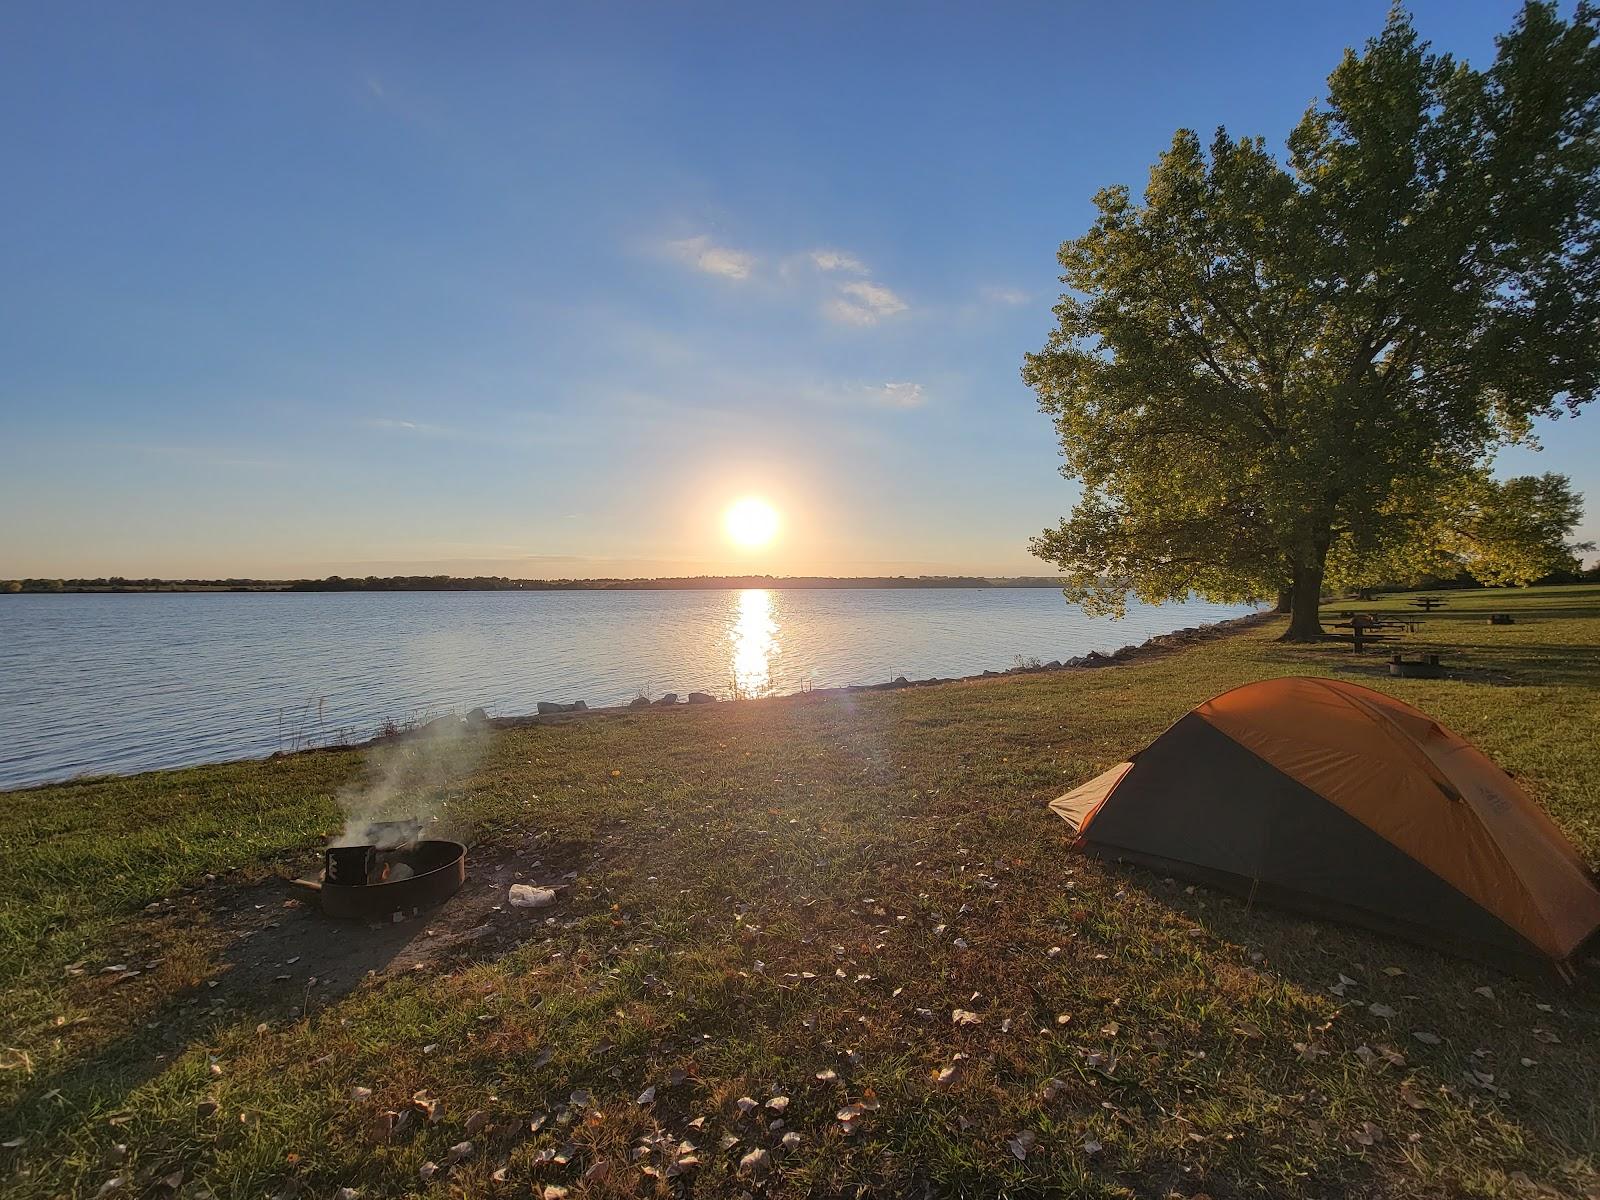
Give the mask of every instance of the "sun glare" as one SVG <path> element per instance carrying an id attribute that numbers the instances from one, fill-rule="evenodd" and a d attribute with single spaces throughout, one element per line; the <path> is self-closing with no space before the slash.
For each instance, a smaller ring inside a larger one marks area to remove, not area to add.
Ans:
<path id="1" fill-rule="evenodd" d="M 773 540 L 779 526 L 779 516 L 775 509 L 763 500 L 755 497 L 747 497 L 737 501 L 729 507 L 724 517 L 724 523 L 728 536 L 738 545 L 749 548 L 765 546 Z"/>

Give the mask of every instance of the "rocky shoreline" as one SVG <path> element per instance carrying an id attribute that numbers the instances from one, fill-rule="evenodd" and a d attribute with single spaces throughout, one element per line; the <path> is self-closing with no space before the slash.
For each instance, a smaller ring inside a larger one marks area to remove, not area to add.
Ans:
<path id="1" fill-rule="evenodd" d="M 1110 668 L 1170 653 L 1248 629 L 1272 619 L 1276 614 L 1264 611 L 1205 625 L 1188 627 L 1153 636 L 1142 643 L 1126 645 L 1107 655 L 1096 651 L 1072 659 L 1021 665 L 1001 671 L 987 670 L 975 675 L 910 680 L 903 676 L 879 684 L 855 684 L 807 690 L 759 699 L 782 701 L 931 686 L 1023 675 Z M 678 708 L 688 705 L 730 703 L 706 692 L 690 692 L 685 699 L 672 691 L 652 700 L 644 695 L 624 704 L 591 708 L 584 700 L 558 702 L 540 701 L 534 714 L 490 718 L 479 708 L 465 718 L 442 716 L 438 721 L 480 720 L 495 728 L 514 728 L 591 715 L 617 715 L 649 709 Z"/>

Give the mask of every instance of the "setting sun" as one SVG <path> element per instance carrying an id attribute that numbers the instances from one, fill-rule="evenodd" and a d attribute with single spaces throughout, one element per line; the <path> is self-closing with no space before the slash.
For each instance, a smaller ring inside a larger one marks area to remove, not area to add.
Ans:
<path id="1" fill-rule="evenodd" d="M 771 505 L 756 497 L 747 497 L 737 501 L 729 507 L 724 517 L 724 526 L 731 540 L 743 547 L 754 548 L 765 546 L 773 540 L 779 526 L 779 515 Z"/>

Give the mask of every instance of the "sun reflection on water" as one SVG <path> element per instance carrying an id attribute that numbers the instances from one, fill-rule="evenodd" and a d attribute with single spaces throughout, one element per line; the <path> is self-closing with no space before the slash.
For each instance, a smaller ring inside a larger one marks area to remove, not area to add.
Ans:
<path id="1" fill-rule="evenodd" d="M 729 636 L 733 649 L 732 663 L 733 683 L 738 697 L 756 697 L 770 694 L 772 687 L 772 659 L 780 652 L 776 636 L 779 627 L 773 619 L 770 593 L 763 589 L 750 589 L 741 591 Z"/>

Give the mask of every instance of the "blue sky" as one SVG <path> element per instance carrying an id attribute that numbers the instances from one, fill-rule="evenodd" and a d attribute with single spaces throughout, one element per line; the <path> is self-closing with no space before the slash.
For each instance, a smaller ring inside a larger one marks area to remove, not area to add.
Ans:
<path id="1" fill-rule="evenodd" d="M 1279 145 L 1342 52 L 1381 27 L 1388 0 L 1320 4 L 365 4 L 9 4 L 0 17 L 0 468 L 0 575 L 309 575 L 444 571 L 539 576 L 769 571 L 788 573 L 1040 572 L 1025 539 L 1071 507 L 1050 431 L 1017 371 L 1050 328 L 1058 243 L 1087 227 L 1094 190 L 1117 181 L 1138 186 L 1177 126 L 1262 134 Z M 1418 3 L 1418 27 L 1439 46 L 1484 63 L 1514 3 Z M 1600 503 L 1600 414 L 1559 427 L 1543 453 L 1508 455 L 1509 470 L 1565 470 Z M 732 498 L 763 494 L 783 513 L 780 539 L 763 552 L 736 552 L 717 519 Z"/>

